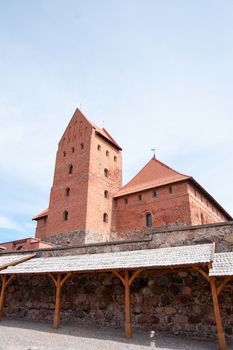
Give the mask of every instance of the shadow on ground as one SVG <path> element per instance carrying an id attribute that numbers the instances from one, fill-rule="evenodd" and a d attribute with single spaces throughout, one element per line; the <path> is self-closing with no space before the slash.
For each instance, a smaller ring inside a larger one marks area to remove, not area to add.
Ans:
<path id="1" fill-rule="evenodd" d="M 147 347 L 152 349 L 181 350 L 213 350 L 218 349 L 217 340 L 208 341 L 193 339 L 191 337 L 175 336 L 164 334 L 159 334 L 152 331 L 150 332 L 145 332 L 140 330 L 134 329 L 133 336 L 132 338 L 128 340 L 124 338 L 122 329 L 109 328 L 105 329 L 101 327 L 86 325 L 81 325 L 77 323 L 67 323 L 63 322 L 60 328 L 56 330 L 52 328 L 50 322 L 40 322 L 11 319 L 6 319 L 0 322 L 0 327 L 15 329 L 23 329 L 28 331 L 33 330 L 31 331 L 46 333 L 69 336 L 70 339 L 74 337 L 80 338 L 104 340 L 103 341 L 104 346 L 107 346 L 106 342 L 117 343 L 119 344 L 119 348 L 132 349 L 143 349 Z M 39 333 L 38 337 L 43 339 L 44 335 Z M 122 343 L 121 348 L 119 343 Z"/>

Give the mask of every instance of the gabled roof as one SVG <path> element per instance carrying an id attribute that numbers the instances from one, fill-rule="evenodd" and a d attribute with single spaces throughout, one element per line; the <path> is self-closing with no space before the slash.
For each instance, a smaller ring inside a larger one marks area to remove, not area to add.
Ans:
<path id="1" fill-rule="evenodd" d="M 61 141 L 72 123 L 73 123 L 74 120 L 80 117 L 84 118 L 95 130 L 96 134 L 101 137 L 105 139 L 104 140 L 108 142 L 113 146 L 119 150 L 123 150 L 108 132 L 105 128 L 100 128 L 93 123 L 77 108 L 76 108 L 75 112 L 72 117 L 64 132 L 62 137 L 60 141 L 61 143 Z"/>
<path id="2" fill-rule="evenodd" d="M 161 186 L 168 184 L 190 179 L 192 177 L 179 173 L 158 160 L 154 156 L 143 168 L 138 174 L 119 191 L 115 196 L 116 197 L 122 196 L 128 194 L 138 192 L 144 190 Z"/>
<path id="3" fill-rule="evenodd" d="M 34 217 L 33 218 L 32 220 L 37 220 L 41 218 L 49 216 L 48 215 L 48 208 L 46 209 Z"/>

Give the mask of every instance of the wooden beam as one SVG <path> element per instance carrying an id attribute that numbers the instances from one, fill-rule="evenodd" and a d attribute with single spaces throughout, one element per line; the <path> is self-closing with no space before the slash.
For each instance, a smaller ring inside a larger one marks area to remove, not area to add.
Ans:
<path id="1" fill-rule="evenodd" d="M 2 320 L 3 314 L 4 305 L 5 297 L 5 291 L 7 286 L 14 277 L 14 275 L 9 275 L 11 276 L 5 275 L 1 275 L 2 283 L 0 297 L 0 320 Z"/>
<path id="2" fill-rule="evenodd" d="M 221 316 L 218 299 L 216 284 L 215 279 L 214 277 L 210 277 L 209 279 L 211 290 L 212 297 L 214 309 L 216 324 L 217 325 L 218 337 L 219 346 L 220 350 L 227 350 L 227 346 L 225 338 L 225 335 L 223 330 Z"/>
<path id="3" fill-rule="evenodd" d="M 143 270 L 144 269 L 138 269 L 132 273 L 132 275 L 129 280 L 129 284 L 131 287 L 131 285 L 135 279 Z"/>
<path id="4" fill-rule="evenodd" d="M 53 324 L 53 328 L 57 329 L 60 325 L 60 319 L 61 301 L 61 289 L 64 284 L 68 278 L 72 275 L 72 272 L 68 272 L 70 273 L 66 273 L 63 278 L 62 275 L 62 273 L 58 273 L 57 276 L 53 275 L 52 273 L 48 273 L 48 275 L 54 283 L 54 284 L 56 288 L 55 307 L 54 313 Z"/>
<path id="5" fill-rule="evenodd" d="M 227 276 L 229 277 L 225 277 L 223 281 L 217 288 L 217 295 L 219 296 L 222 290 L 225 286 L 226 284 L 232 280 L 233 280 L 233 277 L 231 276 Z"/>

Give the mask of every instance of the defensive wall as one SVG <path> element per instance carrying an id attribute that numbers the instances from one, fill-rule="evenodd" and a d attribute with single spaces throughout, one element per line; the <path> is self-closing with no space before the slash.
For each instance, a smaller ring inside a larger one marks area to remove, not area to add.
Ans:
<path id="1" fill-rule="evenodd" d="M 203 338 L 217 338 L 216 326 L 209 284 L 200 274 L 182 270 L 164 274 L 158 274 L 151 271 L 141 273 L 131 286 L 132 298 L 132 319 L 134 327 L 142 328 L 149 331 L 166 332 L 173 334 L 183 334 Z M 62 289 L 62 310 L 61 315 L 62 321 L 77 321 L 84 324 L 93 324 L 101 326 L 123 327 L 124 319 L 124 289 L 120 280 L 111 273 L 90 273 L 86 274 L 74 274 L 64 285 Z M 117 241 L 84 245 L 77 241 L 78 245 L 62 248 L 37 250 L 38 256 L 50 256 L 100 253 L 185 245 L 216 242 L 216 252 L 233 251 L 233 222 L 189 227 L 162 229 L 137 232 L 132 240 L 132 232 Z M 35 275 L 33 276 L 16 276 L 11 282 L 7 288 L 4 312 L 6 317 L 22 318 L 37 320 L 52 320 L 54 309 L 55 290 L 52 281 L 45 275 Z M 219 297 L 224 330 L 229 343 L 233 340 L 233 285 L 231 281 L 223 290 Z M 77 233 L 72 235 L 77 238 Z"/>

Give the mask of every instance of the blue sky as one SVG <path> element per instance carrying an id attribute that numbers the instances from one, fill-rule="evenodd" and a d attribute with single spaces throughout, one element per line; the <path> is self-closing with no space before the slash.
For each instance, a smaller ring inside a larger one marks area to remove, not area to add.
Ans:
<path id="1" fill-rule="evenodd" d="M 233 145 L 233 1 L 183 0 L 146 0 L 50 1 L 0 0 L 0 222 L 0 242 L 34 235 L 34 224 L 30 218 L 47 207 L 52 180 L 57 144 L 76 107 L 81 106 L 82 111 L 95 123 L 108 129 L 121 145 L 123 149 L 123 166 L 124 182 L 128 181 L 152 156 L 150 149 L 156 147 L 158 158 L 179 171 L 192 176 L 214 196 L 229 212 L 233 215 L 233 193 L 232 189 L 233 167 L 232 157 Z"/>

